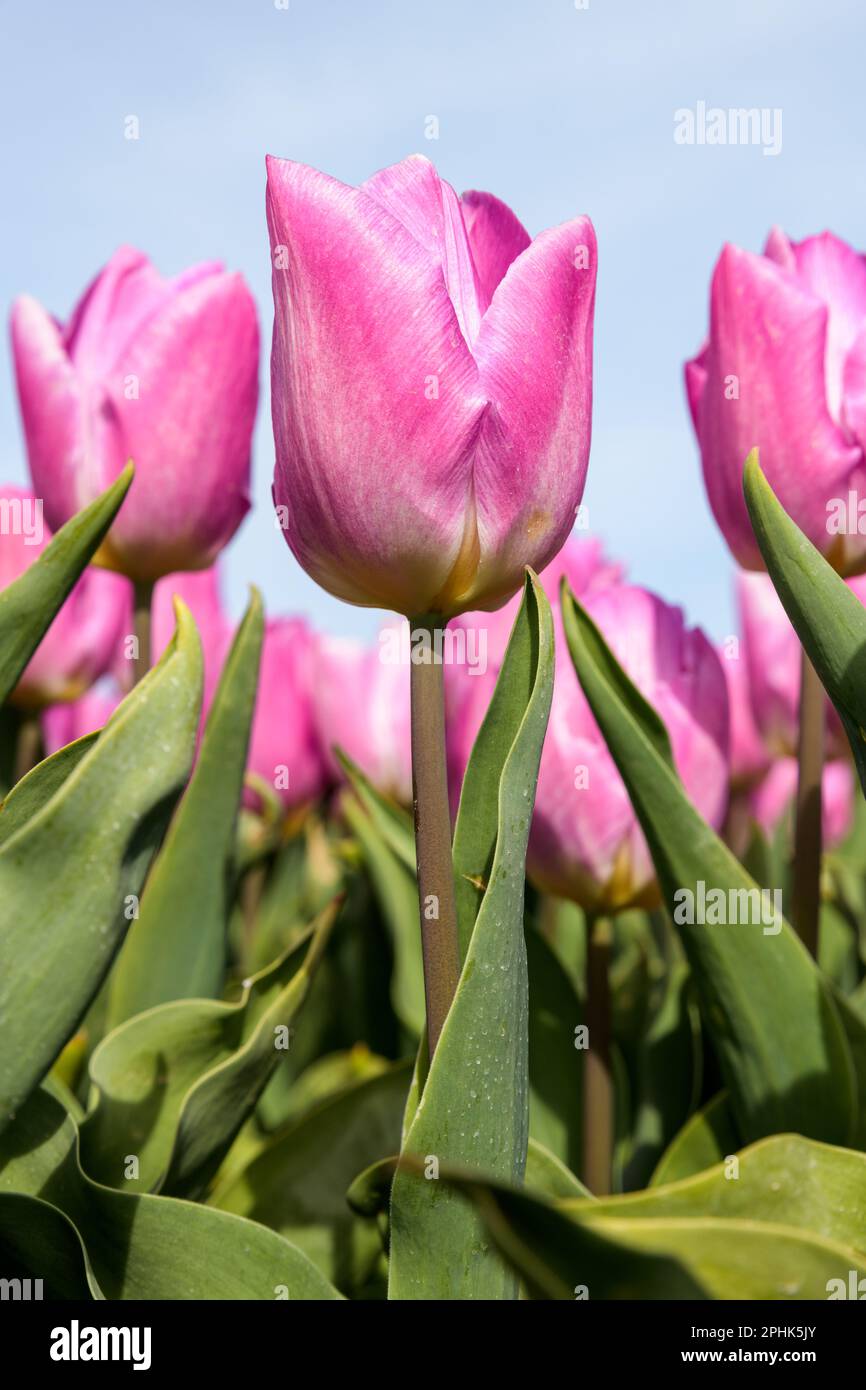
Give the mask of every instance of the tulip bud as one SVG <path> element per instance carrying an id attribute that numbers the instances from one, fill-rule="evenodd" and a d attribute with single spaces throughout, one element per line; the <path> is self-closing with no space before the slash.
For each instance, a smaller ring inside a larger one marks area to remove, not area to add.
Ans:
<path id="1" fill-rule="evenodd" d="M 744 460 L 753 447 L 759 447 L 762 470 L 783 506 L 811 541 L 844 574 L 861 572 L 866 565 L 866 259 L 828 232 L 794 244 L 778 229 L 772 232 L 761 257 L 728 245 L 722 250 L 712 280 L 709 341 L 686 367 L 686 385 L 712 511 L 734 556 L 747 570 L 765 568 L 744 502 L 742 483 Z"/>
<path id="2" fill-rule="evenodd" d="M 596 239 L 589 219 L 578 218 L 531 240 L 509 209 L 488 194 L 472 193 L 460 200 L 425 158 L 414 156 L 351 188 L 300 164 L 269 158 L 267 202 L 275 309 L 271 400 L 277 457 L 273 495 L 286 540 L 302 566 L 328 591 L 354 604 L 387 608 L 411 616 L 497 609 L 522 585 L 524 566 L 545 567 L 572 529 L 584 485 L 590 442 L 592 325 L 596 269 Z"/>
<path id="3" fill-rule="evenodd" d="M 327 772 L 316 735 L 313 716 L 313 655 L 311 635 L 303 621 L 296 619 L 272 619 L 266 623 L 257 696 L 250 741 L 248 769 L 273 787 L 287 809 L 296 808 L 319 797 L 327 785 Z"/>
<path id="4" fill-rule="evenodd" d="M 96 559 L 144 584 L 174 571 L 207 568 L 235 532 L 249 506 L 250 441 L 257 400 L 258 334 L 255 306 L 242 277 L 225 273 L 217 263 L 205 263 L 167 281 L 136 250 L 121 248 L 83 296 L 64 328 L 26 295 L 16 302 L 12 316 L 12 342 L 23 424 L 34 490 L 44 499 L 47 522 L 56 529 L 102 492 L 132 457 L 137 468 L 132 487 Z"/>
<path id="5" fill-rule="evenodd" d="M 10 697 L 10 702 L 22 708 L 40 709 L 55 702 L 73 701 L 85 692 L 117 660 L 128 609 L 128 584 L 121 578 L 89 567 L 80 577 L 43 638 Z M 44 520 L 42 502 L 21 489 L 7 485 L 0 489 L 0 590 L 22 575 L 47 546 L 51 535 Z"/>

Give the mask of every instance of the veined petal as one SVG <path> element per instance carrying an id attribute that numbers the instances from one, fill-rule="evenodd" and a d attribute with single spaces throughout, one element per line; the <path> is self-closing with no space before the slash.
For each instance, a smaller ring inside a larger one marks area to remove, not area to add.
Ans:
<path id="1" fill-rule="evenodd" d="M 461 200 L 463 215 L 481 292 L 482 314 L 491 302 L 495 291 L 510 265 L 530 244 L 531 239 L 520 221 L 508 206 L 492 194 L 471 190 L 463 193 Z"/>
<path id="2" fill-rule="evenodd" d="M 815 544 L 826 552 L 831 541 L 826 528 L 826 503 L 842 489 L 861 452 L 847 444 L 827 409 L 824 363 L 828 310 L 815 296 L 769 260 L 726 245 L 717 264 L 712 284 L 710 344 L 706 359 L 707 380 L 699 408 L 699 431 L 706 485 L 713 512 L 738 561 L 747 568 L 763 568 L 742 495 L 742 467 L 749 450 L 758 445 L 763 470 L 781 502 Z"/>
<path id="3" fill-rule="evenodd" d="M 472 461 L 485 404 L 474 362 L 445 285 L 441 264 L 368 192 L 352 189 L 303 165 L 268 159 L 268 219 L 274 263 L 275 330 L 272 357 L 272 406 L 277 459 L 274 492 L 288 543 L 303 566 L 325 589 L 351 602 L 415 614 L 425 612 L 446 584 L 460 554 L 471 509 Z"/>
<path id="4" fill-rule="evenodd" d="M 589 457 L 592 389 L 592 335 L 597 253 L 591 221 L 582 217 L 541 234 L 509 267 L 482 322 L 475 350 L 483 391 L 492 405 L 484 421 L 476 455 L 474 476 L 480 563 L 469 594 L 454 595 L 459 605 L 470 606 L 473 593 L 484 596 L 476 606 L 494 609 L 517 589 L 525 564 L 540 571 L 552 559 L 571 530 L 582 495 Z"/>

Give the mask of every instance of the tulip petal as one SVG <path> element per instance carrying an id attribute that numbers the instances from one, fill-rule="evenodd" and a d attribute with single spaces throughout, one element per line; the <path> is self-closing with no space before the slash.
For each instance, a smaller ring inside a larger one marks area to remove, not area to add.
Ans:
<path id="1" fill-rule="evenodd" d="M 461 198 L 463 216 L 481 291 L 482 312 L 487 309 L 497 287 L 511 263 L 530 245 L 531 238 L 512 210 L 502 201 L 489 193 L 471 190 L 464 193 Z"/>
<path id="2" fill-rule="evenodd" d="M 825 364 L 827 399 L 831 415 L 838 423 L 843 393 L 843 371 L 846 359 L 866 320 L 866 259 L 830 232 L 803 240 L 794 247 L 798 276 L 813 294 L 829 307 Z"/>
<path id="3" fill-rule="evenodd" d="M 517 588 L 526 563 L 539 571 L 554 557 L 571 530 L 583 492 L 590 447 L 592 382 L 592 331 L 597 255 L 594 231 L 588 218 L 582 217 L 541 234 L 509 267 L 482 321 L 475 351 L 483 389 L 492 405 L 484 421 L 475 461 L 474 479 L 480 552 L 480 565 L 469 595 L 484 594 L 483 608 L 495 608 Z"/>
<path id="4" fill-rule="evenodd" d="M 275 327 L 272 360 L 272 406 L 277 458 L 274 493 L 288 543 L 305 569 L 328 591 L 351 602 L 417 613 L 428 611 L 461 554 L 466 514 L 471 510 L 471 462 L 485 405 L 475 366 L 445 284 L 441 267 L 396 218 L 365 191 L 353 189 L 300 164 L 268 159 L 268 218 L 274 262 Z"/>
<path id="5" fill-rule="evenodd" d="M 710 345 L 706 358 L 707 381 L 697 409 L 697 427 L 702 449 L 705 480 L 712 509 L 738 561 L 747 568 L 762 568 L 761 555 L 751 529 L 742 491 L 742 464 L 752 447 L 759 446 L 762 466 L 783 506 L 798 519 L 811 540 L 825 552 L 829 547 L 826 503 L 842 490 L 861 453 L 849 446 L 829 415 L 826 399 L 824 361 L 828 308 L 772 262 L 729 245 L 724 248 L 715 271 L 712 288 Z"/>
<path id="6" fill-rule="evenodd" d="M 190 555 L 198 556 L 201 567 L 209 565 L 234 533 L 249 508 L 248 481 L 249 442 L 257 401 L 257 326 L 255 306 L 239 275 L 218 275 L 195 281 L 182 294 L 173 294 L 137 334 L 123 356 L 124 381 L 112 386 L 100 417 L 104 426 L 102 447 L 108 466 L 119 467 L 127 456 L 137 464 L 130 505 L 121 511 L 109 537 L 109 553 L 122 554 L 124 572 L 153 579 L 190 566 Z M 123 382 L 133 382 L 138 395 L 127 396 Z"/>
<path id="7" fill-rule="evenodd" d="M 61 329 L 36 300 L 24 295 L 14 305 L 11 318 L 11 337 L 21 411 L 35 495 L 43 499 L 46 520 L 53 531 L 58 529 L 100 490 L 92 455 L 85 449 L 83 408 L 79 386 L 64 347 Z"/>
<path id="8" fill-rule="evenodd" d="M 386 210 L 409 232 L 431 260 L 441 265 L 447 288 L 465 340 L 470 347 L 476 339 L 482 313 L 478 280 L 460 202 L 453 188 L 439 177 L 434 165 L 422 156 L 416 155 L 378 172 L 361 185 L 361 191 Z"/>
<path id="9" fill-rule="evenodd" d="M 862 450 L 866 453 L 866 326 L 864 326 L 855 340 L 845 360 L 843 375 L 843 385 L 842 424 L 858 442 Z"/>

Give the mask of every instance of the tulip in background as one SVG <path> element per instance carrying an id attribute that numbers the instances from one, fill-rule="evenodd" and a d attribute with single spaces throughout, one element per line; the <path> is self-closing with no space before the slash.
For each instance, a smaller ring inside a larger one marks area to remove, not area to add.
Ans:
<path id="1" fill-rule="evenodd" d="M 410 670 L 408 659 L 401 657 L 400 640 L 405 619 L 384 626 L 376 643 L 368 646 L 348 639 L 326 636 L 317 637 L 314 661 L 314 714 L 318 736 L 332 776 L 338 780 L 344 775 L 332 750 L 337 746 L 355 762 L 379 791 L 404 805 L 412 805 L 411 735 L 409 714 Z"/>
<path id="2" fill-rule="evenodd" d="M 302 619 L 278 618 L 267 621 L 263 645 L 258 690 L 250 740 L 248 770 L 267 783 L 276 792 L 287 811 L 302 807 L 321 796 L 328 782 L 327 771 L 314 726 L 313 705 L 314 652 L 312 635 Z M 250 793 L 248 800 L 256 801 L 255 795 Z"/>
<path id="3" fill-rule="evenodd" d="M 709 338 L 699 354 L 686 365 L 686 386 L 710 503 L 722 533 L 739 563 L 749 569 L 764 569 L 761 554 L 750 523 L 742 488 L 743 461 L 753 448 L 759 448 L 762 470 L 778 499 L 803 532 L 843 575 L 866 569 L 866 526 L 861 532 L 859 497 L 866 483 L 866 259 L 830 232 L 794 243 L 777 227 L 770 234 L 762 256 L 726 245 L 713 272 Z M 800 676 L 797 819 L 794 853 L 793 915 L 799 932 L 814 953 L 817 946 L 821 837 L 820 786 L 823 761 L 823 691 L 804 656 Z"/>
<path id="4" fill-rule="evenodd" d="M 380 172 L 355 189 L 299 163 L 272 158 L 267 160 L 267 206 L 275 312 L 271 372 L 276 464 L 273 499 L 286 540 L 302 566 L 328 591 L 352 603 L 390 609 L 407 616 L 432 642 L 449 618 L 471 609 L 496 610 L 520 588 L 527 565 L 541 570 L 559 550 L 574 524 L 587 470 L 590 438 L 596 247 L 592 224 L 583 216 L 531 239 L 509 208 L 487 193 L 456 194 L 428 160 L 416 155 Z M 419 901 L 438 903 L 438 921 L 421 920 L 431 1055 L 456 988 L 459 966 L 445 760 L 442 668 L 432 661 L 411 666 L 412 744 Z"/>
<path id="5" fill-rule="evenodd" d="M 170 572 L 208 568 L 237 529 L 249 506 L 250 440 L 256 410 L 259 343 L 255 304 L 243 279 L 213 261 L 196 266 L 169 280 L 160 275 L 143 254 L 126 246 L 117 251 L 84 294 L 64 327 L 30 297 L 19 297 L 12 312 L 12 344 L 25 438 L 34 490 L 44 501 L 46 520 L 55 529 L 108 487 L 131 457 L 136 470 L 132 488 L 99 553 L 97 562 L 128 575 L 137 584 L 142 646 L 148 647 L 146 612 L 153 583 Z M 145 650 L 138 669 L 147 669 Z"/>
<path id="6" fill-rule="evenodd" d="M 587 1006 L 589 1037 L 584 1093 L 584 1180 L 595 1194 L 610 1190 L 613 1129 L 613 1099 L 610 1048 L 609 976 L 612 916 L 629 906 L 658 906 L 659 895 L 650 854 L 622 780 L 574 672 L 563 631 L 558 599 L 559 581 L 565 576 L 623 667 L 663 719 L 685 789 L 706 820 L 717 828 L 724 818 L 728 793 L 728 696 L 719 658 L 701 631 L 686 629 L 681 611 L 639 588 L 621 583 L 619 568 L 607 562 L 596 542 L 571 540 L 542 577 L 554 603 L 557 658 L 553 700 L 541 761 L 527 859 L 527 874 L 542 891 L 577 902 L 586 912 L 588 925 Z M 473 691 L 467 678 L 452 703 L 451 765 L 460 777 L 499 673 L 495 660 Z M 485 614 L 466 615 L 465 623 L 484 623 Z"/>

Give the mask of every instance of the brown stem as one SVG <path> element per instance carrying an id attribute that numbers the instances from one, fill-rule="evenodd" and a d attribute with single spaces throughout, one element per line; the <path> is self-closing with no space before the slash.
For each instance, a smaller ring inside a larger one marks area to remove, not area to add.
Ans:
<path id="1" fill-rule="evenodd" d="M 587 920 L 586 1013 L 588 1044 L 584 1067 L 582 1173 L 584 1183 L 595 1196 L 604 1196 L 611 1192 L 614 1124 L 614 1099 L 611 1056 L 611 1005 L 609 975 L 612 939 L 612 924 L 608 918 L 593 916 Z"/>
<path id="2" fill-rule="evenodd" d="M 825 696 L 820 681 L 804 650 L 801 669 L 800 718 L 794 852 L 792 870 L 792 916 L 797 932 L 813 956 L 818 956 L 821 857 L 822 851 L 822 780 L 824 753 Z"/>
<path id="3" fill-rule="evenodd" d="M 16 784 L 38 763 L 42 745 L 41 728 L 38 711 L 27 709 L 19 712 L 15 747 L 14 778 Z"/>
<path id="4" fill-rule="evenodd" d="M 133 671 L 134 685 L 138 683 L 149 670 L 151 662 L 151 611 L 154 585 L 152 581 L 134 581 L 134 634 L 136 639 L 137 653 L 134 659 Z"/>
<path id="5" fill-rule="evenodd" d="M 459 980 L 459 953 L 445 752 L 444 684 L 442 663 L 435 658 L 435 633 L 444 626 L 438 614 L 411 620 L 413 634 L 423 629 L 426 634 L 424 653 L 430 660 L 411 663 L 411 732 L 416 853 L 429 1054 L 431 1060 Z"/>

